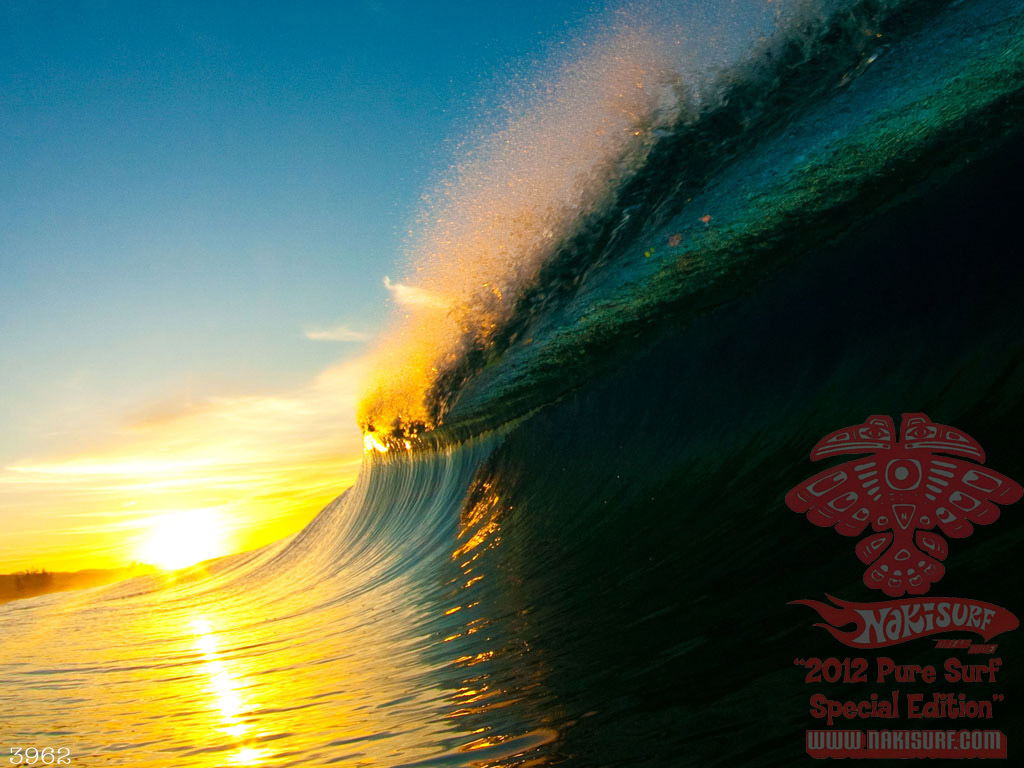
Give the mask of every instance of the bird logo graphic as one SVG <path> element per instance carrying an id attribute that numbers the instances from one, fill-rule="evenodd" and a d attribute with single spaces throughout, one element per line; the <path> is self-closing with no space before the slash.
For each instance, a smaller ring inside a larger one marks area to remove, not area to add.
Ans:
<path id="1" fill-rule="evenodd" d="M 831 527 L 843 536 L 858 537 L 870 530 L 856 545 L 856 555 L 867 566 L 863 578 L 864 584 L 889 596 L 923 595 L 944 575 L 949 546 L 946 539 L 968 538 L 976 525 L 988 525 L 999 519 L 999 506 L 1017 502 L 1024 492 L 1020 484 L 984 466 L 985 454 L 978 441 L 954 427 L 933 423 L 925 413 L 904 413 L 898 442 L 892 418 L 886 415 L 872 415 L 862 424 L 838 430 L 820 440 L 809 455 L 812 461 L 853 454 L 869 454 L 822 471 L 793 488 L 786 496 L 787 506 L 819 527 Z"/>

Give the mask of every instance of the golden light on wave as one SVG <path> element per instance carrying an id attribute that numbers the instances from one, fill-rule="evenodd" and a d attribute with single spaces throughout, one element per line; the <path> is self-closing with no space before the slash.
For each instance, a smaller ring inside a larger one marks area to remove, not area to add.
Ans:
<path id="1" fill-rule="evenodd" d="M 380 441 L 371 433 L 368 432 L 364 434 L 363 443 L 365 452 L 378 451 L 376 452 L 384 453 L 388 451 L 388 446 Z"/>
<path id="2" fill-rule="evenodd" d="M 395 323 L 375 349 L 373 371 L 359 410 L 360 425 L 400 435 L 435 426 L 444 417 L 428 393 L 469 347 L 486 347 L 515 310 L 517 298 L 580 220 L 608 206 L 624 179 L 640 166 L 655 140 L 657 128 L 673 123 L 680 107 L 680 76 L 675 67 L 673 35 L 627 23 L 598 33 L 580 55 L 561 61 L 546 89 L 524 94 L 523 104 L 510 104 L 508 120 L 500 130 L 482 133 L 464 161 L 455 166 L 428 197 L 407 252 L 408 271 L 398 280 L 384 279 L 396 305 Z"/>
<path id="3" fill-rule="evenodd" d="M 175 570 L 226 554 L 230 551 L 226 526 L 217 509 L 191 509 L 165 513 L 155 518 L 139 553 L 140 560 L 167 570 Z"/>

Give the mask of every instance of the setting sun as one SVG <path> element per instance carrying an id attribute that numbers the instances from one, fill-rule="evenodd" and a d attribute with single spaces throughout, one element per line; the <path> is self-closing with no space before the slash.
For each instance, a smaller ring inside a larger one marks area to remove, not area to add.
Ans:
<path id="1" fill-rule="evenodd" d="M 140 549 L 139 557 L 142 561 L 167 570 L 175 570 L 225 554 L 228 550 L 227 545 L 226 526 L 217 509 L 209 508 L 168 512 L 154 518 L 149 532 Z"/>

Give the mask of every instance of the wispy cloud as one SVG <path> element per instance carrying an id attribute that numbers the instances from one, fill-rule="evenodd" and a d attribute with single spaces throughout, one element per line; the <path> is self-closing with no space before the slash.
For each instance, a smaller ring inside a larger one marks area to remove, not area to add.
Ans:
<path id="1" fill-rule="evenodd" d="M 405 306 L 428 308 L 443 309 L 448 307 L 448 302 L 439 296 L 423 289 L 399 283 L 392 282 L 386 275 L 383 279 L 383 284 L 398 304 Z"/>
<path id="2" fill-rule="evenodd" d="M 369 334 L 354 330 L 344 325 L 340 325 L 332 328 L 310 329 L 305 330 L 304 334 L 306 338 L 315 341 L 339 342 L 352 343 L 361 343 L 366 341 L 370 338 Z"/>
<path id="3" fill-rule="evenodd" d="M 306 384 L 292 389 L 214 397 L 178 403 L 163 400 L 111 427 L 108 433 L 82 449 L 22 459 L 0 469 L 0 517 L 4 528 L 0 541 L 0 573 L 37 565 L 60 569 L 114 566 L 145 557 L 142 549 L 160 520 L 183 511 L 215 510 L 228 536 L 229 550 L 249 549 L 297 530 L 328 501 L 353 482 L 363 455 L 362 437 L 356 425 L 356 404 L 368 371 L 368 360 L 360 357 L 331 367 Z M 41 526 L 49 535 L 39 536 Z"/>

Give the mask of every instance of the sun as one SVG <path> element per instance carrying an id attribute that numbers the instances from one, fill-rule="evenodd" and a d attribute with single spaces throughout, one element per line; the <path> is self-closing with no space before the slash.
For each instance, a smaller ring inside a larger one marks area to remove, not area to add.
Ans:
<path id="1" fill-rule="evenodd" d="M 152 519 L 149 533 L 142 543 L 139 552 L 140 560 L 167 570 L 177 570 L 205 560 L 227 554 L 226 539 L 226 526 L 218 510 L 206 508 L 165 512 Z"/>

